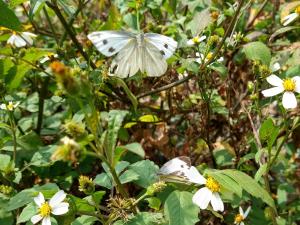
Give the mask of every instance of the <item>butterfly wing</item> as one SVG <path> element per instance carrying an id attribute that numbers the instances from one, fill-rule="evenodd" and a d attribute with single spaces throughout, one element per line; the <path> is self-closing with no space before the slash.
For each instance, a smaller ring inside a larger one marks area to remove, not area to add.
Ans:
<path id="1" fill-rule="evenodd" d="M 172 56 L 176 49 L 178 44 L 176 41 L 171 38 L 160 34 L 152 33 L 147 33 L 143 36 L 145 36 L 145 41 L 148 42 L 149 42 L 157 48 L 162 54 L 165 59 L 167 59 Z"/>
<path id="2" fill-rule="evenodd" d="M 109 57 L 117 53 L 128 44 L 131 40 L 135 39 L 134 35 L 128 32 L 122 31 L 99 31 L 97 32 L 93 32 L 89 34 L 87 36 L 90 41 L 94 44 L 98 51 L 99 51 L 104 55 Z"/>
<path id="3" fill-rule="evenodd" d="M 190 168 L 191 167 L 191 163 L 189 158 L 185 156 L 180 156 L 182 157 L 177 157 L 167 162 L 160 168 L 159 173 L 159 174 L 163 175 L 167 175 L 175 173 L 179 171 L 186 170 Z"/>
<path id="4" fill-rule="evenodd" d="M 119 77 L 124 78 L 131 76 L 138 72 L 140 63 L 140 50 L 137 44 L 136 38 L 129 41 L 129 43 L 124 47 L 123 47 L 114 59 L 111 66 L 111 72 Z"/>
<path id="5" fill-rule="evenodd" d="M 149 77 L 157 77 L 163 75 L 166 71 L 168 66 L 166 61 L 163 55 L 159 50 L 158 48 L 154 46 L 151 42 L 147 41 L 144 41 L 140 51 L 141 56 L 140 57 L 140 69 L 142 72 L 146 72 Z"/>

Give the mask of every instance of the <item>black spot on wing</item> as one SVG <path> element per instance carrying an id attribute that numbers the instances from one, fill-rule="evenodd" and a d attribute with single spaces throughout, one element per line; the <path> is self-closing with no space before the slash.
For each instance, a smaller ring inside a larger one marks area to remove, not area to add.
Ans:
<path id="1" fill-rule="evenodd" d="M 112 47 L 111 46 L 108 50 L 110 53 L 111 51 L 111 53 L 115 51 L 116 50 Z"/>
<path id="2" fill-rule="evenodd" d="M 103 41 L 104 46 L 105 45 L 109 42 L 105 39 Z"/>
<path id="3" fill-rule="evenodd" d="M 166 53 L 162 50 L 160 50 L 161 55 L 164 56 L 165 54 Z"/>
<path id="4" fill-rule="evenodd" d="M 164 46 L 167 50 L 168 48 L 168 44 L 165 43 Z"/>

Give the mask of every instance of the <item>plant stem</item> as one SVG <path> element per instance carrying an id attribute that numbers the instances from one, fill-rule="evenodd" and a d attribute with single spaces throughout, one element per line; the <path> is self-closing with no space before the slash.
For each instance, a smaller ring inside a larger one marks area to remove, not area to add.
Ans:
<path id="1" fill-rule="evenodd" d="M 43 11 L 45 15 L 50 28 L 54 36 L 54 38 L 57 44 L 58 44 L 58 38 L 56 34 L 52 23 L 51 22 L 49 15 L 46 9 L 44 8 L 46 7 L 43 7 Z"/>
<path id="2" fill-rule="evenodd" d="M 115 170 L 110 164 L 104 156 L 98 153 L 90 152 L 86 152 L 86 154 L 100 159 L 101 160 L 108 166 L 110 171 L 112 175 L 118 191 L 124 198 L 128 198 L 129 196 L 128 194 L 123 187 Z"/>
<path id="3" fill-rule="evenodd" d="M 66 21 L 64 17 L 61 13 L 60 10 L 57 5 L 52 3 L 48 1 L 46 3 L 55 13 L 59 19 L 61 23 L 64 27 L 66 31 L 75 45 L 78 50 L 85 59 L 90 65 L 93 69 L 96 69 L 96 65 L 91 61 L 90 62 L 89 57 L 87 54 L 83 49 L 81 45 L 77 39 L 76 36 L 71 29 Z"/>
<path id="4" fill-rule="evenodd" d="M 50 79 L 50 77 L 46 77 L 43 83 L 43 80 L 41 86 L 41 87 L 39 91 L 39 105 L 38 118 L 36 131 L 38 135 L 40 135 L 42 127 L 43 119 L 44 105 L 45 99 L 47 92 L 47 85 Z"/>

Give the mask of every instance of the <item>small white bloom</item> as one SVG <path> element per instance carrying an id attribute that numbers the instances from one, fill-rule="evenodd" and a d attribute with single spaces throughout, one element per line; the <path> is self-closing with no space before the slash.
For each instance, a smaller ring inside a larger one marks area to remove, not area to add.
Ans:
<path id="1" fill-rule="evenodd" d="M 43 64 L 44 63 L 50 60 L 52 60 L 59 57 L 57 56 L 59 55 L 51 53 L 41 59 L 40 62 L 41 63 Z"/>
<path id="2" fill-rule="evenodd" d="M 286 26 L 291 23 L 299 17 L 300 13 L 300 6 L 298 6 L 294 11 L 294 12 L 288 15 L 283 18 L 283 26 Z"/>
<path id="3" fill-rule="evenodd" d="M 202 53 L 198 53 L 197 51 L 196 56 L 196 62 L 200 64 L 201 63 L 204 61 L 204 63 L 208 62 L 213 57 L 213 53 L 211 52 L 209 52 L 206 56 L 205 58 L 204 55 Z M 223 62 L 224 60 L 224 58 L 222 57 L 219 58 L 215 61 L 219 62 Z"/>
<path id="4" fill-rule="evenodd" d="M 211 176 L 206 179 L 200 174 L 196 168 L 192 166 L 185 174 L 190 182 L 198 184 L 204 184 L 205 186 L 198 190 L 194 195 L 192 200 L 194 204 L 198 205 L 201 209 L 206 209 L 207 207 L 210 202 L 214 211 L 224 211 L 224 205 L 222 200 L 219 194 L 220 190 L 220 186 L 218 182 L 214 179 Z"/>
<path id="5" fill-rule="evenodd" d="M 249 206 L 245 212 L 243 210 L 240 206 L 239 209 L 239 215 L 238 213 L 235 217 L 234 224 L 240 225 L 244 225 L 244 222 L 243 222 L 246 218 L 248 215 L 250 211 L 251 207 Z"/>
<path id="6" fill-rule="evenodd" d="M 78 146 L 77 142 L 72 139 L 71 139 L 67 136 L 63 137 L 60 141 L 65 145 L 76 146 Z"/>
<path id="7" fill-rule="evenodd" d="M 31 221 L 34 225 L 35 224 L 42 220 L 42 225 L 51 225 L 50 216 L 50 214 L 57 215 L 61 215 L 67 213 L 69 209 L 69 203 L 63 202 L 66 197 L 65 191 L 61 190 L 60 190 L 51 198 L 49 202 L 45 201 L 45 199 L 42 193 L 40 192 L 37 197 L 34 198 L 34 202 L 38 205 L 39 209 L 39 214 L 35 215 L 31 217 Z"/>
<path id="8" fill-rule="evenodd" d="M 274 86 L 276 86 L 263 91 L 262 90 L 262 94 L 266 97 L 269 97 L 274 96 L 283 92 L 284 92 L 282 100 L 283 107 L 287 109 L 297 108 L 297 100 L 295 96 L 294 92 L 300 93 L 300 76 L 296 76 L 292 78 L 288 78 L 283 80 L 281 79 L 277 76 L 273 74 L 266 78 L 268 83 Z"/>
<path id="9" fill-rule="evenodd" d="M 207 36 L 200 36 L 202 37 L 196 36 L 194 37 L 193 38 L 188 40 L 187 43 L 188 46 L 192 46 L 193 45 L 198 44 L 207 38 L 205 37 Z"/>
<path id="10" fill-rule="evenodd" d="M 14 103 L 11 101 L 10 100 L 8 104 L 3 103 L 0 105 L 0 109 L 9 111 L 13 111 L 16 107 L 19 107 L 17 106 L 21 103 L 19 102 Z"/>
<path id="11" fill-rule="evenodd" d="M 23 47 L 27 45 L 32 45 L 33 43 L 33 39 L 31 39 L 36 37 L 36 35 L 35 34 L 28 32 L 23 32 L 19 33 L 13 32 L 13 33 L 7 41 L 7 44 L 9 44 L 16 47 Z"/>

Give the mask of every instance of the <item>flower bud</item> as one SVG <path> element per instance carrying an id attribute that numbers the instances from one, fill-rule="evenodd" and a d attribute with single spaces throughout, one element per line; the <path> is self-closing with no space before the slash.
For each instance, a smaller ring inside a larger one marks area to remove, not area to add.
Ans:
<path id="1" fill-rule="evenodd" d="M 146 193 L 148 194 L 146 195 L 153 196 L 155 193 L 160 192 L 167 186 L 165 182 L 164 181 L 160 181 L 158 182 L 157 182 L 148 187 Z"/>
<path id="2" fill-rule="evenodd" d="M 87 176 L 85 176 L 81 175 L 79 178 L 79 191 L 80 191 L 86 194 L 87 195 L 93 194 L 93 193 L 95 190 L 95 185 L 92 180 L 92 179 Z"/>

